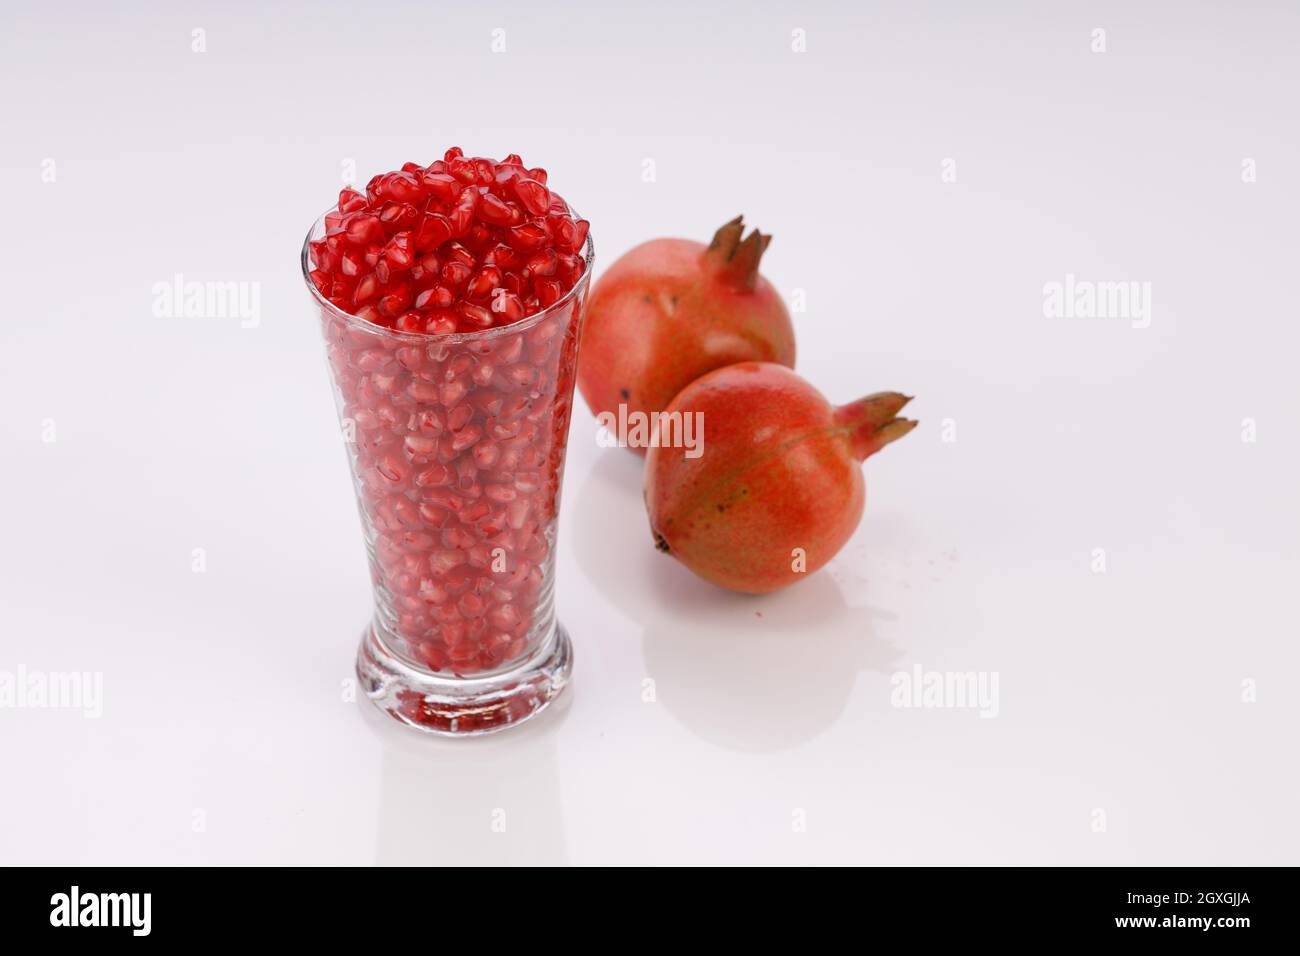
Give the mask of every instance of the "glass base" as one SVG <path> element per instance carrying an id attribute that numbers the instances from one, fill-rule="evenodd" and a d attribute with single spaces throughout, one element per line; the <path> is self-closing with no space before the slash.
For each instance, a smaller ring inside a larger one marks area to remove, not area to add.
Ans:
<path id="1" fill-rule="evenodd" d="M 479 678 L 441 677 L 411 666 L 388 648 L 372 624 L 362 637 L 355 668 L 363 690 L 379 709 L 400 722 L 421 732 L 453 737 L 476 736 L 495 732 L 526 721 L 540 712 L 566 688 L 572 667 L 572 646 L 566 631 L 557 623 L 551 639 L 541 643 L 535 653 L 510 670 Z"/>

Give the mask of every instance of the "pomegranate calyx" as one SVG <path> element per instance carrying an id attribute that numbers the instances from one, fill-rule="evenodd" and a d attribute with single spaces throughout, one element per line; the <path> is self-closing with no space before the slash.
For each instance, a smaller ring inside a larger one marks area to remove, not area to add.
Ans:
<path id="1" fill-rule="evenodd" d="M 834 414 L 836 424 L 847 430 L 852 453 L 859 462 L 873 455 L 886 445 L 901 438 L 917 426 L 918 421 L 897 417 L 899 411 L 913 399 L 898 392 L 879 392 L 837 408 Z"/>
<path id="2" fill-rule="evenodd" d="M 720 265 L 725 264 L 733 257 L 743 234 L 744 227 L 742 214 L 727 222 L 716 231 L 705 253 L 706 257 Z"/>
<path id="3" fill-rule="evenodd" d="M 757 280 L 760 261 L 772 238 L 770 234 L 765 235 L 755 229 L 742 239 L 744 225 L 743 215 L 736 217 L 719 228 L 705 251 L 704 256 L 711 266 L 732 286 L 742 291 L 752 291 Z"/>

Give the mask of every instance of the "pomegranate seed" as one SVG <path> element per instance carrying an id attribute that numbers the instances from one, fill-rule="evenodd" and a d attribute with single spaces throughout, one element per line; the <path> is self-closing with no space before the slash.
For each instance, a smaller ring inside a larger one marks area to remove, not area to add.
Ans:
<path id="1" fill-rule="evenodd" d="M 384 258 L 392 269 L 403 270 L 410 268 L 414 261 L 412 253 L 411 238 L 410 233 L 400 232 L 392 237 L 384 248 L 382 254 Z"/>
<path id="2" fill-rule="evenodd" d="M 537 252 L 529 258 L 525 266 L 525 271 L 535 277 L 540 276 L 544 277 L 554 275 L 558 266 L 559 258 L 554 249 L 547 248 Z"/>
<path id="3" fill-rule="evenodd" d="M 476 172 L 478 184 L 486 186 L 490 185 L 494 182 L 495 176 L 496 164 L 494 161 L 480 157 L 472 160 Z"/>
<path id="4" fill-rule="evenodd" d="M 438 448 L 438 439 L 422 435 L 410 434 L 403 439 L 404 448 L 413 461 L 425 460 L 437 454 Z M 416 482 L 419 483 L 419 475 L 416 475 Z"/>
<path id="5" fill-rule="evenodd" d="M 443 378 L 447 381 L 463 379 L 473 366 L 474 360 L 470 354 L 462 354 L 457 356 L 446 365 Z"/>
<path id="6" fill-rule="evenodd" d="M 490 625 L 503 631 L 510 631 L 518 627 L 521 622 L 521 618 L 517 609 L 512 604 L 501 604 L 492 608 L 487 614 L 487 618 Z"/>
<path id="7" fill-rule="evenodd" d="M 423 174 L 421 181 L 425 189 L 432 198 L 440 203 L 451 203 L 457 198 L 464 187 L 456 177 L 443 172 L 432 171 L 432 168 Z"/>
<path id="8" fill-rule="evenodd" d="M 503 288 L 497 290 L 497 294 L 493 298 L 491 307 L 492 311 L 504 318 L 507 324 L 517 321 L 525 316 L 525 307 L 519 296 Z"/>
<path id="9" fill-rule="evenodd" d="M 581 253 L 585 246 L 590 227 L 590 222 L 584 219 L 580 219 L 575 221 L 575 236 L 570 251 L 576 253 Z"/>
<path id="10" fill-rule="evenodd" d="M 570 287 L 574 286 L 585 271 L 585 262 L 578 256 L 566 253 L 558 254 L 557 273 Z"/>
<path id="11" fill-rule="evenodd" d="M 542 480 L 541 475 L 535 472 L 516 473 L 515 480 L 515 488 L 519 491 L 525 494 L 531 494 L 540 490 L 542 486 Z"/>
<path id="12" fill-rule="evenodd" d="M 560 216 L 555 219 L 553 229 L 556 247 L 562 252 L 579 253 L 585 244 L 589 223 L 585 220 L 574 220 L 567 216 Z"/>
<path id="13" fill-rule="evenodd" d="M 485 222 L 495 225 L 508 225 L 514 220 L 514 210 L 506 201 L 489 192 L 483 195 L 477 207 L 476 215 Z"/>
<path id="14" fill-rule="evenodd" d="M 492 187 L 494 192 L 502 198 L 506 198 L 513 195 L 513 182 L 521 177 L 526 177 L 527 171 L 521 164 L 511 162 L 509 156 L 496 166 Z"/>
<path id="15" fill-rule="evenodd" d="M 451 445 L 452 449 L 458 452 L 462 451 L 470 447 L 476 443 L 482 435 L 482 429 L 477 425 L 468 425 L 463 428 L 452 438 Z"/>
<path id="16" fill-rule="evenodd" d="M 346 228 L 348 240 L 359 246 L 364 246 L 370 243 L 382 240 L 384 236 L 382 224 L 377 216 L 370 214 L 360 214 L 355 216 L 348 221 Z"/>
<path id="17" fill-rule="evenodd" d="M 426 404 L 438 400 L 440 391 L 437 385 L 419 380 L 413 380 L 406 389 L 411 399 L 418 403 Z"/>
<path id="18" fill-rule="evenodd" d="M 523 527 L 528 515 L 529 507 L 527 499 L 517 499 L 508 505 L 506 512 L 507 525 L 517 531 Z"/>
<path id="19" fill-rule="evenodd" d="M 523 261 L 519 253 L 503 242 L 487 250 L 483 257 L 484 265 L 494 265 L 507 271 L 517 268 Z"/>
<path id="20" fill-rule="evenodd" d="M 547 278 L 536 281 L 534 285 L 540 305 L 545 308 L 551 305 L 563 296 L 563 285 L 560 280 Z"/>
<path id="21" fill-rule="evenodd" d="M 424 252 L 438 248 L 450 239 L 452 235 L 452 226 L 447 217 L 435 212 L 425 213 L 414 232 L 413 237 L 414 247 L 417 251 Z"/>
<path id="22" fill-rule="evenodd" d="M 435 575 L 444 575 L 465 562 L 467 556 L 462 552 L 455 549 L 436 550 L 431 559 L 431 566 Z"/>
<path id="23" fill-rule="evenodd" d="M 503 504 L 514 501 L 518 495 L 514 485 L 498 484 L 494 485 L 487 485 L 484 490 L 484 495 L 492 501 Z"/>
<path id="24" fill-rule="evenodd" d="M 471 225 L 470 229 L 461 240 L 466 247 L 472 251 L 476 258 L 480 256 L 496 242 L 495 228 L 478 221 Z"/>
<path id="25" fill-rule="evenodd" d="M 457 308 L 467 328 L 472 329 L 483 329 L 491 327 L 494 323 L 492 312 L 482 307 L 463 301 Z"/>
<path id="26" fill-rule="evenodd" d="M 468 402 L 464 402 L 447 412 L 447 430 L 454 432 L 458 432 L 468 424 L 474 414 L 474 406 Z"/>
<path id="27" fill-rule="evenodd" d="M 365 275 L 358 283 L 354 295 L 354 303 L 359 305 L 374 297 L 379 292 L 379 281 L 372 275 Z"/>
<path id="28" fill-rule="evenodd" d="M 455 319 L 444 314 L 431 316 L 426 322 L 424 331 L 428 334 L 439 335 L 449 334 L 457 331 L 458 326 Z"/>
<path id="29" fill-rule="evenodd" d="M 481 617 L 487 609 L 486 603 L 479 597 L 472 593 L 467 593 L 458 600 L 456 605 L 462 615 L 467 618 Z"/>
<path id="30" fill-rule="evenodd" d="M 376 463 L 375 470 L 385 481 L 392 485 L 400 485 L 404 482 L 408 474 L 408 467 L 406 462 L 394 455 L 386 455 Z"/>
<path id="31" fill-rule="evenodd" d="M 439 388 L 435 388 L 434 393 L 443 406 L 449 409 L 458 405 L 468 392 L 468 387 L 462 382 L 455 381 L 445 383 Z"/>
<path id="32" fill-rule="evenodd" d="M 351 248 L 342 252 L 339 257 L 339 270 L 344 275 L 351 277 L 360 275 L 365 269 L 364 256 Z"/>
<path id="33" fill-rule="evenodd" d="M 550 205 L 550 194 L 546 186 L 536 180 L 527 178 L 516 178 L 513 183 L 515 194 L 528 212 L 535 216 L 546 215 Z"/>
<path id="34" fill-rule="evenodd" d="M 450 647 L 447 653 L 450 661 L 461 666 L 460 671 L 469 673 L 473 671 L 463 665 L 470 661 L 478 655 L 477 647 L 472 644 L 458 644 Z"/>
<path id="35" fill-rule="evenodd" d="M 419 202 L 422 198 L 419 180 L 409 171 L 403 171 L 392 174 L 386 185 L 388 194 L 393 200 L 403 203 L 412 203 Z"/>
<path id="36" fill-rule="evenodd" d="M 441 587 L 432 578 L 424 577 L 419 580 L 417 595 L 419 599 L 429 604 L 443 604 L 447 599 L 447 591 Z"/>
<path id="37" fill-rule="evenodd" d="M 463 190 L 456 202 L 451 208 L 449 219 L 455 237 L 464 237 L 473 225 L 474 217 L 480 201 L 480 192 L 475 188 L 468 188 Z"/>
<path id="38" fill-rule="evenodd" d="M 507 242 L 514 248 L 527 252 L 539 249 L 549 241 L 550 237 L 546 230 L 535 222 L 529 222 L 510 228 L 507 233 Z"/>
<path id="39" fill-rule="evenodd" d="M 478 171 L 473 161 L 463 157 L 453 157 L 447 161 L 447 169 L 450 174 L 462 183 L 467 184 L 475 184 L 478 178 Z"/>
<path id="40" fill-rule="evenodd" d="M 443 464 L 434 464 L 415 474 L 414 481 L 417 487 L 424 488 L 440 487 L 451 484 L 452 474 L 449 468 Z M 433 442 L 433 446 L 436 450 L 436 439 L 428 439 Z M 413 436 L 408 436 L 408 441 Z"/>
<path id="41" fill-rule="evenodd" d="M 399 534 L 399 541 L 402 547 L 409 551 L 428 551 L 432 549 L 435 543 L 434 538 L 429 533 L 414 531 L 405 531 Z"/>
<path id="42" fill-rule="evenodd" d="M 459 243 L 451 242 L 446 245 L 444 253 L 447 260 L 459 262 L 472 268 L 477 265 L 477 260 L 471 251 Z"/>
<path id="43" fill-rule="evenodd" d="M 466 563 L 472 563 L 474 557 L 469 554 L 469 550 L 478 544 L 478 537 L 458 525 L 454 525 L 450 527 L 442 529 L 442 547 L 447 548 L 454 548 L 459 551 L 466 552 L 465 557 Z"/>
<path id="44" fill-rule="evenodd" d="M 472 457 L 475 464 L 478 468 L 486 470 L 491 468 L 500 460 L 500 446 L 492 442 L 480 440 L 474 447 L 472 451 Z"/>
<path id="45" fill-rule="evenodd" d="M 355 212 L 366 207 L 367 203 L 367 197 L 351 187 L 346 187 L 339 192 L 337 208 L 340 212 L 345 213 Z"/>
<path id="46" fill-rule="evenodd" d="M 440 273 L 443 282 L 454 289 L 462 288 L 468 281 L 473 271 L 473 267 L 457 260 L 445 262 Z"/>
<path id="47" fill-rule="evenodd" d="M 537 370 L 531 366 L 524 364 L 516 364 L 507 369 L 504 375 L 507 384 L 517 390 L 524 390 L 529 388 L 537 382 L 538 378 Z"/>
<path id="48" fill-rule="evenodd" d="M 444 431 L 444 425 L 437 409 L 427 408 L 421 410 L 416 416 L 416 428 L 420 433 L 436 437 Z"/>
<path id="49" fill-rule="evenodd" d="M 442 649 L 431 643 L 423 642 L 416 645 L 415 654 L 416 658 L 427 667 L 434 671 L 443 670 L 446 666 L 449 658 L 446 650 Z"/>
<path id="50" fill-rule="evenodd" d="M 377 307 L 382 315 L 394 318 L 408 308 L 412 301 L 412 290 L 408 283 L 394 288 L 389 294 L 380 298 Z"/>
<path id="51" fill-rule="evenodd" d="M 446 285 L 436 285 L 429 290 L 430 296 L 427 307 L 431 309 L 443 311 L 451 309 L 456 300 L 455 292 Z"/>
<path id="52" fill-rule="evenodd" d="M 380 220 L 384 227 L 389 231 L 404 229 L 409 229 L 419 222 L 420 214 L 411 204 L 392 202 L 385 204 L 380 213 Z"/>
<path id="53" fill-rule="evenodd" d="M 418 509 L 422 519 L 439 528 L 446 519 L 449 512 L 453 513 L 460 510 L 464 504 L 464 500 L 450 491 L 442 488 L 433 488 L 424 490 Z"/>
<path id="54" fill-rule="evenodd" d="M 418 333 L 423 331 L 424 323 L 424 317 L 417 311 L 412 310 L 403 313 L 394 323 L 394 328 L 399 331 L 409 333 Z"/>
<path id="55" fill-rule="evenodd" d="M 493 266 L 485 266 L 472 276 L 466 285 L 465 294 L 467 298 L 478 300 L 486 299 L 500 285 L 502 278 L 501 271 Z M 499 311 L 493 304 L 494 311 Z"/>

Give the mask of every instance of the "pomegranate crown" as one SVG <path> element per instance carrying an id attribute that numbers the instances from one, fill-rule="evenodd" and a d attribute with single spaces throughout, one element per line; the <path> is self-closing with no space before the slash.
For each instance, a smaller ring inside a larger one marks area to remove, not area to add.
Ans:
<path id="1" fill-rule="evenodd" d="M 719 228 L 704 253 L 705 260 L 729 283 L 739 290 L 752 291 L 756 283 L 760 261 L 772 238 L 771 234 L 763 234 L 755 228 L 742 239 L 744 231 L 743 215 L 739 215 Z"/>
<path id="2" fill-rule="evenodd" d="M 874 454 L 885 446 L 909 433 L 919 423 L 914 420 L 898 417 L 898 413 L 913 399 L 898 392 L 879 392 L 835 409 L 834 416 L 837 423 L 846 431 L 852 453 L 857 460 L 862 461 Z"/>

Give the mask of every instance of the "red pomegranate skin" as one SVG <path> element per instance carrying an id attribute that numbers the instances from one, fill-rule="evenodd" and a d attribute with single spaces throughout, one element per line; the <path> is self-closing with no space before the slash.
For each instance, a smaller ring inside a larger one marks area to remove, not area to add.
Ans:
<path id="1" fill-rule="evenodd" d="M 822 567 L 841 549 L 862 519 L 865 497 L 861 461 L 914 428 L 916 422 L 895 417 L 910 398 L 894 391 L 879 393 L 841 407 L 832 406 L 821 393 L 791 370 L 773 363 L 745 362 L 713 371 L 687 386 L 669 405 L 668 413 L 703 414 L 703 452 L 696 458 L 687 457 L 681 448 L 653 447 L 648 450 L 645 475 L 645 500 L 656 547 L 678 559 L 699 576 L 719 586 L 746 593 L 769 593 L 797 582 Z"/>
<path id="2" fill-rule="evenodd" d="M 578 387 L 594 415 L 617 414 L 620 403 L 631 413 L 661 412 L 684 386 L 711 370 L 743 361 L 766 361 L 794 367 L 796 342 L 788 311 L 774 287 L 758 273 L 759 260 L 771 237 L 754 231 L 742 241 L 743 221 L 740 217 L 720 228 L 709 245 L 686 239 L 655 239 L 634 248 L 612 264 L 593 286 L 580 349 Z"/>

